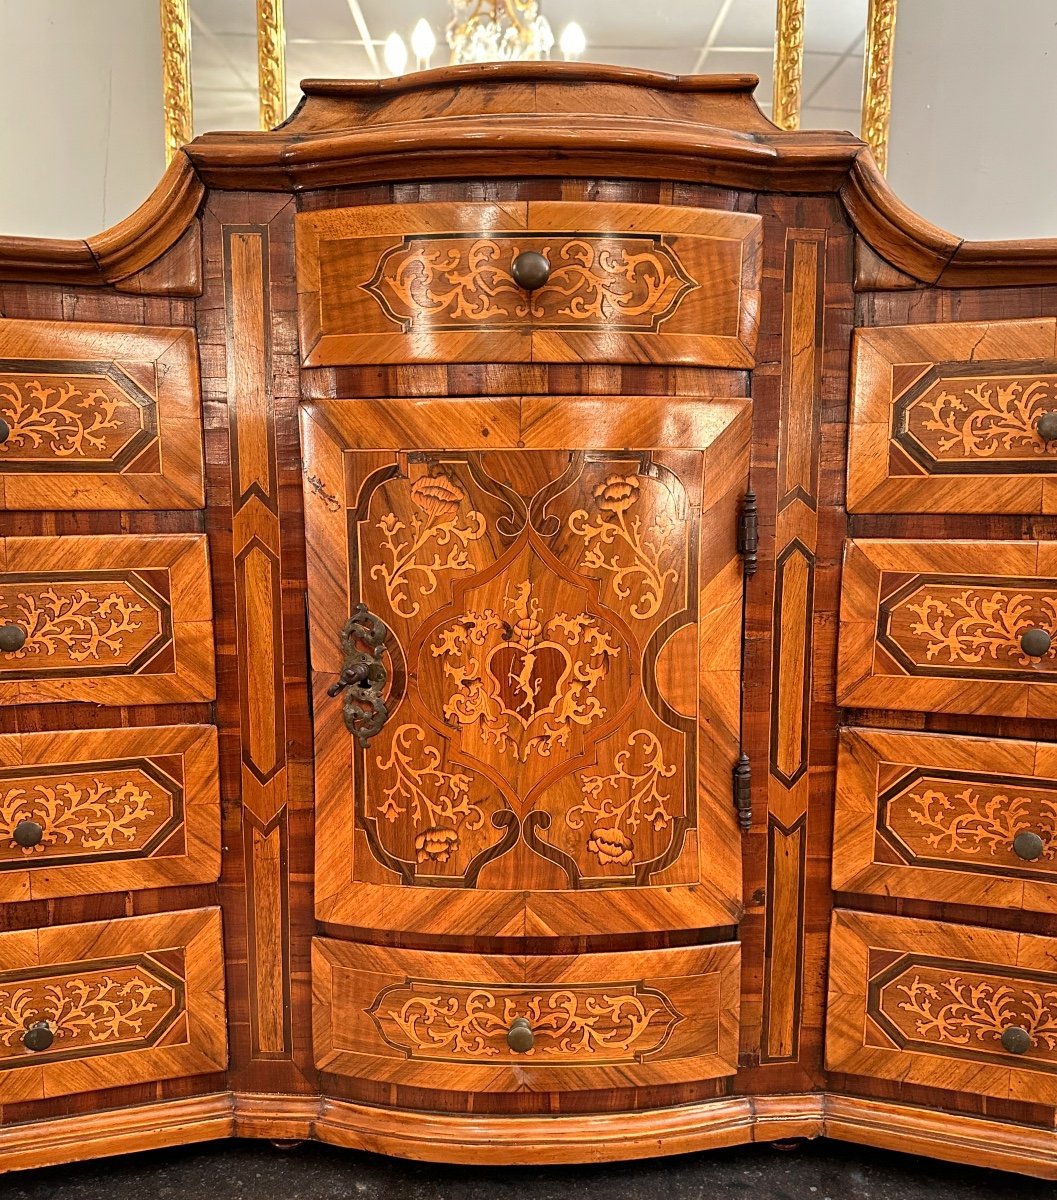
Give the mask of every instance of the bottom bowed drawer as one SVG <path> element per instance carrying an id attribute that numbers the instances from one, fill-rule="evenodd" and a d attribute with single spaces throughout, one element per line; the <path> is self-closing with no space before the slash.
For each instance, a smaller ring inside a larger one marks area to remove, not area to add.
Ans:
<path id="1" fill-rule="evenodd" d="M 519 957 L 420 952 L 359 945 L 319 937 L 313 947 L 315 1055 L 321 1071 L 442 1090 L 503 1092 L 516 1090 L 555 1091 L 688 1082 L 734 1074 L 737 1065 L 740 970 L 740 946 L 728 943 L 699 948 L 555 957 Z"/>
<path id="2" fill-rule="evenodd" d="M 968 926 L 837 910 L 832 925 L 826 1064 L 830 1071 L 883 1078 L 951 1090 L 1047 1104 L 1057 1104 L 1057 939 Z"/>
<path id="3" fill-rule="evenodd" d="M 0 1102 L 26 1101 L 224 1070 L 227 1061 L 220 909 L 212 908 L 0 934 Z"/>

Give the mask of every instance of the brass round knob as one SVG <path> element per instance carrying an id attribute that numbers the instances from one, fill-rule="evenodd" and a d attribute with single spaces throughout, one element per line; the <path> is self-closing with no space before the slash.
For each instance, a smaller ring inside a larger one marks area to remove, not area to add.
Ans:
<path id="1" fill-rule="evenodd" d="M 534 1033 L 527 1019 L 523 1017 L 513 1019 L 506 1037 L 507 1043 L 511 1050 L 517 1053 L 526 1053 L 534 1047 Z"/>
<path id="2" fill-rule="evenodd" d="M 1037 833 L 1025 830 L 1018 833 L 1013 840 L 1013 850 L 1018 857 L 1026 861 L 1035 861 L 1042 857 L 1045 847 L 1043 840 Z"/>
<path id="3" fill-rule="evenodd" d="M 25 1048 L 34 1052 L 40 1052 L 49 1049 L 55 1040 L 55 1034 L 46 1020 L 32 1024 L 25 1032 L 22 1037 L 22 1042 Z"/>
<path id="4" fill-rule="evenodd" d="M 41 824 L 33 820 L 25 819 L 18 822 L 13 832 L 13 838 L 16 844 L 24 848 L 30 848 L 37 845 L 42 841 L 44 832 Z"/>
<path id="5" fill-rule="evenodd" d="M 1057 411 L 1042 414 L 1038 419 L 1035 427 L 1038 434 L 1042 440 L 1047 442 L 1057 440 Z"/>
<path id="6" fill-rule="evenodd" d="M 16 652 L 24 646 L 27 639 L 26 631 L 20 626 L 12 623 L 0 624 L 0 651 L 11 653 Z"/>
<path id="7" fill-rule="evenodd" d="M 11 432 L 9 423 L 2 417 L 0 417 L 0 444 L 5 444 L 8 440 Z"/>
<path id="8" fill-rule="evenodd" d="M 1052 645 L 1051 635 L 1044 629 L 1038 628 L 1030 628 L 1020 636 L 1020 644 L 1024 653 L 1031 657 L 1040 658 L 1048 654 Z"/>
<path id="9" fill-rule="evenodd" d="M 517 285 L 527 291 L 532 291 L 541 287 L 548 281 L 551 269 L 550 264 L 544 255 L 534 251 L 525 251 L 518 254 L 513 260 L 511 268 L 511 274 Z"/>
<path id="10" fill-rule="evenodd" d="M 1006 1051 L 1013 1054 L 1023 1054 L 1032 1048 L 1033 1041 L 1028 1031 L 1021 1026 L 1011 1026 L 1004 1030 L 1001 1036 L 1001 1044 Z"/>

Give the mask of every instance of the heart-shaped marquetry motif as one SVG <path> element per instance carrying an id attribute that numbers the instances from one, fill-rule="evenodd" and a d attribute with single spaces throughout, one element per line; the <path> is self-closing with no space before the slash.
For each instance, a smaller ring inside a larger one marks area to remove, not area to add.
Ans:
<path id="1" fill-rule="evenodd" d="M 507 712 L 515 717 L 526 727 L 541 714 L 554 712 L 565 690 L 574 665 L 569 652 L 554 642 L 547 641 L 528 647 L 513 644 L 496 647 L 488 656 L 486 671 L 495 684 L 495 694 Z"/>

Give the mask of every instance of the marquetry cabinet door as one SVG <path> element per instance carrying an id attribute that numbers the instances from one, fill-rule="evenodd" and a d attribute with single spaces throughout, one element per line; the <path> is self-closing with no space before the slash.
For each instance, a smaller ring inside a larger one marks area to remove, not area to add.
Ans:
<path id="1" fill-rule="evenodd" d="M 0 321 L 0 509 L 190 509 L 204 506 L 204 478 L 198 352 L 193 330 L 183 328 L 7 319 Z"/>
<path id="2" fill-rule="evenodd" d="M 844 729 L 840 736 L 833 856 L 834 890 L 1051 913 L 1057 905 L 1057 745 L 1034 741 L 901 732 L 879 729 Z"/>
<path id="3" fill-rule="evenodd" d="M 682 363 L 744 368 L 754 366 L 760 287 L 761 218 L 756 214 L 634 203 L 534 201 L 527 202 L 372 205 L 297 214 L 296 220 L 300 334 L 304 365 L 327 366 L 352 363 L 569 361 Z"/>
<path id="4" fill-rule="evenodd" d="M 215 682 L 210 580 L 205 536 L 198 534 L 0 538 L 0 706 L 74 700 L 110 705 L 161 704 L 215 699 Z"/>
<path id="5" fill-rule="evenodd" d="M 1057 717 L 1057 546 L 1048 542 L 909 541 L 856 539 L 846 543 L 842 583 L 837 698 L 840 704 L 858 707 L 1048 718 Z"/>
<path id="6" fill-rule="evenodd" d="M 740 947 L 734 942 L 689 949 L 524 958 L 398 950 L 318 938 L 313 945 L 315 1062 L 321 1071 L 419 1087 L 467 1092 L 562 1091 L 671 1084 L 733 1075 L 737 1068 L 740 991 Z"/>
<path id="7" fill-rule="evenodd" d="M 731 798 L 731 772 L 738 753 L 743 565 L 736 551 L 736 524 L 747 477 L 748 401 L 609 397 L 316 403 L 302 409 L 316 750 L 317 910 L 320 920 L 344 925 L 462 934 L 579 934 L 726 925 L 737 921 L 740 898 L 740 840 Z"/>
<path id="8" fill-rule="evenodd" d="M 13 1103 L 221 1071 L 228 1065 L 220 909 L 211 908 L 48 928 L 0 933 L 0 1101 Z"/>
<path id="9" fill-rule="evenodd" d="M 1049 1106 L 1057 1102 L 1057 939 L 977 927 L 837 910 L 832 919 L 825 1064 L 829 1070 Z"/>
<path id="10" fill-rule="evenodd" d="M 0 902 L 215 882 L 220 872 L 220 811 L 217 734 L 213 726 L 171 726 L 0 735 Z"/>
<path id="11" fill-rule="evenodd" d="M 851 420 L 849 426 L 848 509 L 853 512 L 1053 513 L 1057 507 L 1057 319 L 922 324 L 860 329 L 854 335 Z"/>

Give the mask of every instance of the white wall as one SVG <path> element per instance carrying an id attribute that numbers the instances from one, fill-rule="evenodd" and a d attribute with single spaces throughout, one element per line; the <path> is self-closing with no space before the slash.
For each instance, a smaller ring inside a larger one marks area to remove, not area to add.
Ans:
<path id="1" fill-rule="evenodd" d="M 0 0 L 0 233 L 81 238 L 108 228 L 138 206 L 153 188 L 164 168 L 159 0 Z"/>
<path id="2" fill-rule="evenodd" d="M 887 178 L 898 195 L 921 215 L 962 238 L 1057 237 L 1057 3 L 1053 0 L 899 0 L 896 22 L 892 117 Z"/>

